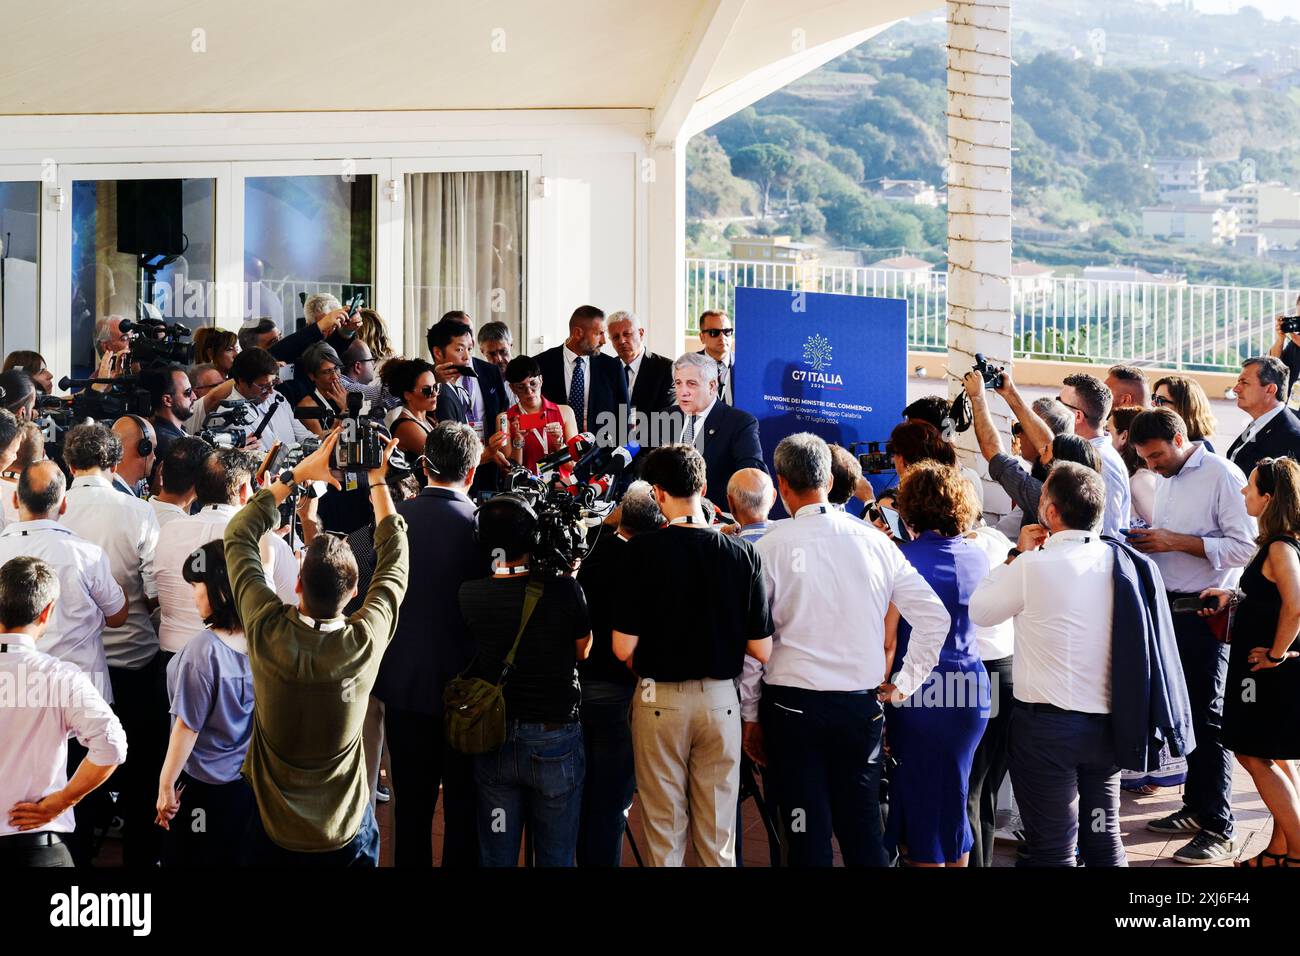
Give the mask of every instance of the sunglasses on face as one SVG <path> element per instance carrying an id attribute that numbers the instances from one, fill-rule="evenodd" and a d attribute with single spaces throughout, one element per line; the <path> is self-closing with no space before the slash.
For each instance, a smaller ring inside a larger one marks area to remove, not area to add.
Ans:
<path id="1" fill-rule="evenodd" d="M 714 329 L 702 330 L 702 334 L 715 339 L 721 336 L 733 337 L 734 333 L 734 328 L 720 328 L 718 329 Z"/>
<path id="2" fill-rule="evenodd" d="M 1059 394 L 1056 399 L 1062 405 L 1074 411 L 1083 412 L 1081 408 L 1065 401 Z"/>
<path id="3" fill-rule="evenodd" d="M 415 390 L 417 394 L 421 395 L 426 398 L 432 398 L 438 391 L 438 386 L 434 385 L 430 386 L 426 385 Z"/>

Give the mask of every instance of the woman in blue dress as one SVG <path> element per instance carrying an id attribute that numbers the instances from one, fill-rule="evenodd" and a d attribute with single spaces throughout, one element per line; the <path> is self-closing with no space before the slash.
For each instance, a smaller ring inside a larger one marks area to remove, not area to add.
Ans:
<path id="1" fill-rule="evenodd" d="M 967 609 L 970 596 L 991 570 L 985 553 L 962 536 L 979 520 L 978 507 L 965 479 L 955 468 L 929 460 L 908 468 L 899 488 L 897 507 L 913 538 L 899 547 L 942 600 L 951 618 L 951 626 L 932 676 L 908 700 L 887 707 L 886 744 L 897 763 L 893 774 L 885 845 L 896 846 L 905 864 L 918 866 L 965 866 L 973 841 L 966 808 L 968 783 L 973 757 L 988 721 L 992 695 Z M 910 626 L 900 620 L 892 659 L 903 660 L 910 635 Z"/>

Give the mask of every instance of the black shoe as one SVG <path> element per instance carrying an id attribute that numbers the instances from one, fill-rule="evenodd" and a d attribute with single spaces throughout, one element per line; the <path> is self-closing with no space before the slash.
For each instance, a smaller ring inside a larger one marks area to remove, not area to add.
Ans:
<path id="1" fill-rule="evenodd" d="M 1195 865 L 1213 863 L 1234 858 L 1238 850 L 1238 841 L 1202 829 L 1183 847 L 1173 854 L 1173 858 L 1179 862 Z"/>
<path id="2" fill-rule="evenodd" d="M 1195 813 L 1188 807 L 1184 807 L 1174 813 L 1162 818 L 1147 822 L 1147 829 L 1154 832 L 1163 833 L 1195 833 L 1201 831 L 1201 825 Z"/>

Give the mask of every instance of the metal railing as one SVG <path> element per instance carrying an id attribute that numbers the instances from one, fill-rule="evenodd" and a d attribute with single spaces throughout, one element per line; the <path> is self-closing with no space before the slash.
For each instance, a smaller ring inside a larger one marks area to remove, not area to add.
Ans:
<path id="1" fill-rule="evenodd" d="M 1273 315 L 1292 311 L 1296 294 L 1289 290 L 1189 284 L 1174 282 L 1140 282 L 1058 277 L 1012 277 L 1011 284 L 1015 356 L 1108 365 L 1123 362 L 1183 370 L 1236 371 L 1244 358 L 1264 352 L 1273 341 Z M 947 274 L 940 272 L 729 260 L 686 259 L 687 322 L 694 333 L 701 312 L 716 308 L 734 314 L 734 291 L 737 286 L 897 298 L 907 301 L 908 349 L 936 351 L 946 350 Z"/>

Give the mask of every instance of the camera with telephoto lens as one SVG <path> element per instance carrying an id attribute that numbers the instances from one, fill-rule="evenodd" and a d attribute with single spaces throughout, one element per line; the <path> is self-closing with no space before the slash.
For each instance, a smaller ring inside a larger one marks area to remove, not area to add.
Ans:
<path id="1" fill-rule="evenodd" d="M 536 572 L 549 576 L 559 576 L 572 573 L 589 550 L 586 538 L 587 522 L 594 520 L 599 523 L 600 513 L 592 510 L 587 500 L 590 496 L 583 493 L 573 493 L 569 488 L 559 484 L 549 484 L 525 468 L 516 466 L 508 475 L 506 481 L 507 493 L 520 499 L 532 509 L 536 517 L 535 535 L 531 563 Z"/>
<path id="2" fill-rule="evenodd" d="M 973 367 L 981 376 L 986 389 L 997 389 L 1003 386 L 1005 369 L 991 364 L 982 353 L 975 353 L 976 362 Z"/>
<path id="3" fill-rule="evenodd" d="M 241 399 L 228 399 L 223 401 L 208 416 L 198 436 L 210 445 L 217 448 L 241 448 L 247 443 L 251 434 L 251 428 L 257 419 L 256 412 L 249 401 Z"/>
<path id="4" fill-rule="evenodd" d="M 160 319 L 146 318 L 137 321 L 123 320 L 120 325 L 121 332 L 130 336 L 129 354 L 132 367 L 138 366 L 142 369 L 175 363 L 187 366 L 193 364 L 194 344 L 189 339 L 191 332 L 189 328 L 179 323 L 170 324 Z"/>
<path id="5" fill-rule="evenodd" d="M 1280 329 L 1283 334 L 1289 334 L 1300 333 L 1300 315 L 1294 315 L 1290 316 L 1283 316 L 1280 325 Z"/>

